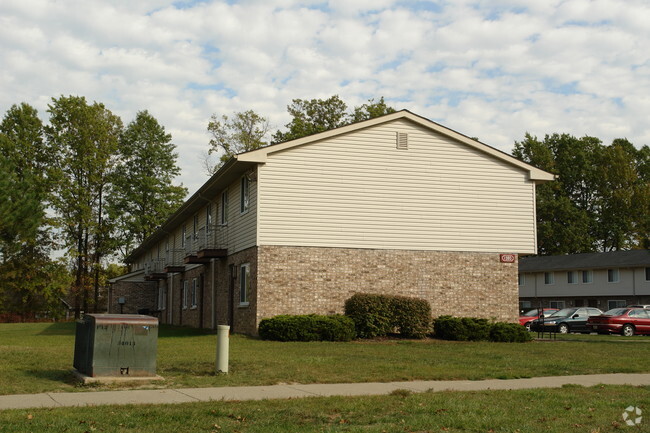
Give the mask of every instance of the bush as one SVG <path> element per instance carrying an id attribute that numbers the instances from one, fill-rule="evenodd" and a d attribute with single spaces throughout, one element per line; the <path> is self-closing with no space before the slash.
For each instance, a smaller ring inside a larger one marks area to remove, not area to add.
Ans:
<path id="1" fill-rule="evenodd" d="M 449 316 L 440 316 L 435 321 L 435 337 L 447 340 L 466 341 L 480 341 L 507 342 L 525 342 L 533 340 L 530 335 L 523 326 L 518 324 L 501 322 L 491 323 L 486 319 L 474 318 L 460 318 Z"/>
<path id="2" fill-rule="evenodd" d="M 531 333 L 527 331 L 525 327 L 517 323 L 505 323 L 502 322 L 498 323 L 494 323 L 490 330 L 490 341 L 499 342 L 525 342 L 532 341 Z"/>
<path id="3" fill-rule="evenodd" d="M 371 338 L 383 336 L 396 332 L 407 338 L 422 338 L 431 332 L 431 311 L 428 301 L 421 299 L 387 295 L 369 294 L 355 294 L 345 302 L 345 314 L 354 321 L 357 336 L 361 338 Z"/>
<path id="4" fill-rule="evenodd" d="M 258 329 L 259 336 L 263 339 L 267 340 L 286 341 L 351 341 L 355 336 L 355 330 L 354 323 L 350 318 L 340 315 L 334 315 L 328 316 L 311 314 L 313 315 L 281 315 L 271 318 L 263 319 L 260 323 Z"/>

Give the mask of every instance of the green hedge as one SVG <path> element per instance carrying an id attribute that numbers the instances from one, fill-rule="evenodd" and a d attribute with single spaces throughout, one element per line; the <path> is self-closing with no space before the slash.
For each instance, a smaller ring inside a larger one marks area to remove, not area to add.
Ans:
<path id="1" fill-rule="evenodd" d="M 264 319 L 259 323 L 258 331 L 260 338 L 267 340 L 286 341 L 351 341 L 355 336 L 355 330 L 354 323 L 350 318 L 340 315 L 332 315 L 328 316 L 311 314 L 313 315 L 281 315 L 270 318 Z"/>
<path id="2" fill-rule="evenodd" d="M 357 336 L 361 338 L 371 338 L 384 336 L 396 332 L 407 338 L 423 338 L 431 333 L 431 309 L 427 300 L 398 296 L 371 294 L 355 294 L 345 302 L 345 314 L 354 321 Z"/>
<path id="3" fill-rule="evenodd" d="M 525 342 L 533 340 L 530 334 L 523 326 L 514 323 L 496 322 L 490 322 L 486 319 L 476 318 L 461 318 L 449 316 L 440 316 L 435 321 L 434 328 L 436 337 L 447 340 L 466 341 L 520 342 Z"/>

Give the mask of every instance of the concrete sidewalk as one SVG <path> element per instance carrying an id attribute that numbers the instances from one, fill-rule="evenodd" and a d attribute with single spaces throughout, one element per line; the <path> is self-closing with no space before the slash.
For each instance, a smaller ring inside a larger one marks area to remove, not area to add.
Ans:
<path id="1" fill-rule="evenodd" d="M 555 388 L 570 384 L 586 386 L 593 386 L 601 384 L 641 386 L 650 384 L 650 374 L 603 374 L 597 375 L 563 376 L 501 380 L 495 379 L 476 381 L 463 380 L 459 381 L 412 381 L 408 382 L 282 385 L 238 387 L 198 388 L 147 390 L 138 390 L 32 394 L 0 396 L 0 410 L 7 409 L 45 408 L 83 406 L 141 404 L 166 404 L 215 401 L 278 399 L 313 397 L 340 396 L 386 395 L 396 390 L 408 390 L 412 392 L 446 391 L 509 390 L 539 388 Z"/>

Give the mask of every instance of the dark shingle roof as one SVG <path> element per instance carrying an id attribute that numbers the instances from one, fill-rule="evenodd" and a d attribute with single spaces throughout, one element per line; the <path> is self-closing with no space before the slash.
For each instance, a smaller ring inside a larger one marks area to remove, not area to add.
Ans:
<path id="1" fill-rule="evenodd" d="M 650 250 L 631 250 L 629 251 L 619 251 L 603 253 L 589 253 L 555 256 L 542 256 L 526 257 L 520 258 L 519 265 L 519 272 L 536 272 L 566 270 L 591 269 L 600 269 L 626 267 L 650 267 Z"/>

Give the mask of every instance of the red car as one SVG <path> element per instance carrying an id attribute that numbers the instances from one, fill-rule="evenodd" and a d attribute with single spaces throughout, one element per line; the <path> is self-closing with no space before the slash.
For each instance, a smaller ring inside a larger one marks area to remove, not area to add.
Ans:
<path id="1" fill-rule="evenodd" d="M 627 307 L 623 308 L 615 308 L 610 310 L 599 316 L 588 317 L 587 328 L 600 334 L 611 333 L 619 333 L 625 336 L 631 336 L 635 334 L 650 334 L 650 310 L 642 308 L 632 308 Z"/>
<path id="2" fill-rule="evenodd" d="M 530 331 L 531 322 L 536 319 L 540 317 L 539 308 L 535 308 L 525 313 L 519 317 L 519 321 L 521 325 L 526 327 L 526 329 Z M 547 317 L 554 313 L 558 311 L 558 309 L 550 308 L 543 308 L 543 313 L 544 317 Z"/>

